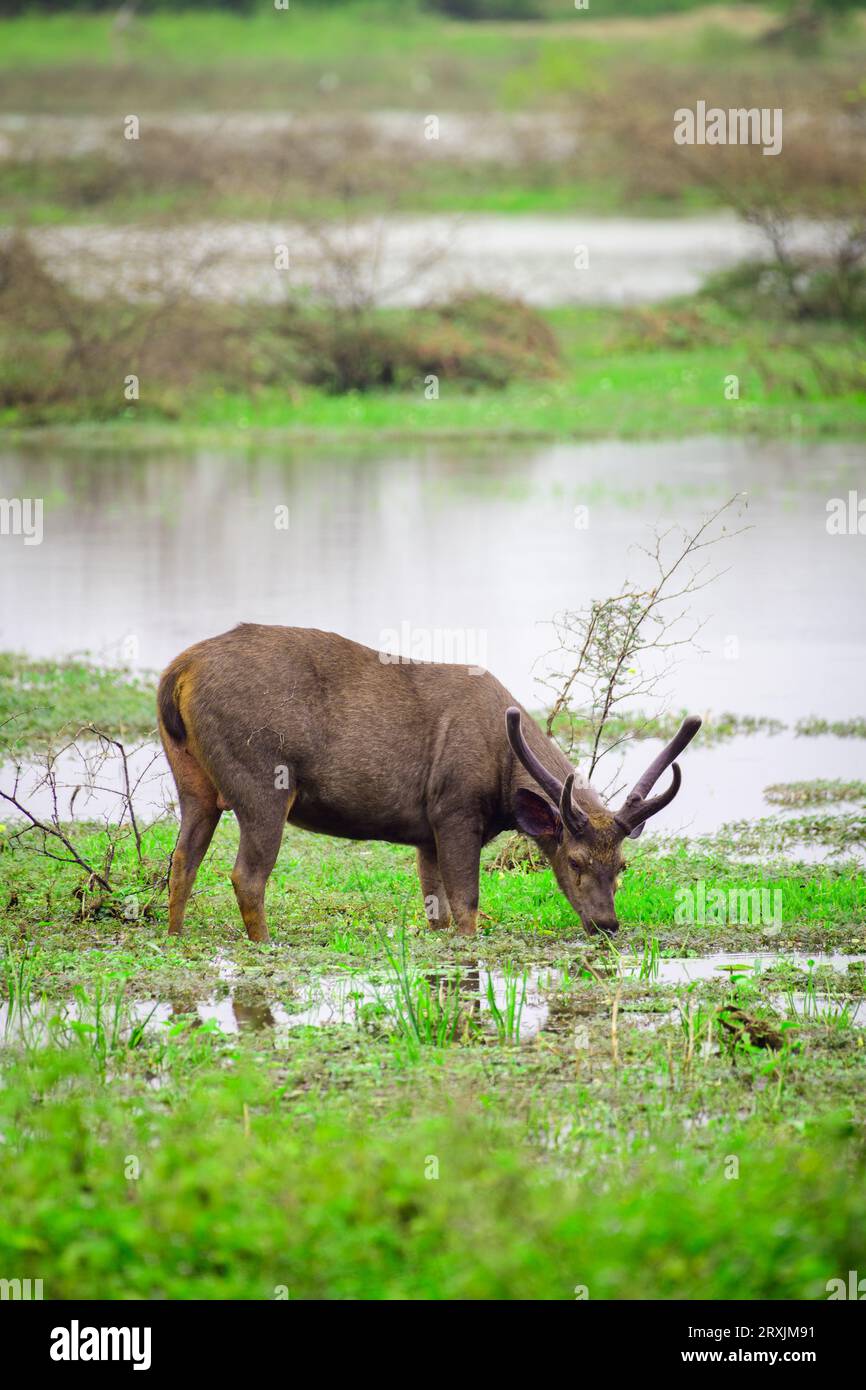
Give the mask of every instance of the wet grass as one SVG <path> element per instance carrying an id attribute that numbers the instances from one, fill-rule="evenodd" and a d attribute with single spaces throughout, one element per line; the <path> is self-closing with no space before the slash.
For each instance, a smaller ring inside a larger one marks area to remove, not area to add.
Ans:
<path id="1" fill-rule="evenodd" d="M 723 827 L 722 836 L 733 852 L 739 856 L 748 856 L 755 853 L 782 854 L 800 846 L 822 849 L 833 855 L 840 855 L 866 845 L 866 816 L 861 811 L 803 815 L 785 818 L 766 818 L 756 821 L 733 822 Z"/>
<path id="2" fill-rule="evenodd" d="M 134 672 L 99 666 L 84 659 L 52 660 L 34 660 L 22 654 L 0 651 L 0 726 L 5 741 L 19 748 L 74 735 L 82 727 L 91 724 L 115 736 L 144 737 L 156 730 L 154 682 L 151 678 Z"/>
<path id="3" fill-rule="evenodd" d="M 799 720 L 796 725 L 796 733 L 800 736 L 817 736 L 829 734 L 835 737 L 852 738 L 861 738 L 866 737 L 866 718 L 860 717 L 844 720 L 828 720 L 815 716 Z"/>
<path id="4" fill-rule="evenodd" d="M 442 1052 L 435 1079 L 424 1069 L 349 1037 L 300 1040 L 290 1059 L 191 1033 L 118 1069 L 111 1087 L 99 1087 L 85 1051 L 51 1051 L 19 1058 L 0 1092 L 6 1159 L 0 1173 L 4 1209 L 0 1253 L 5 1267 L 44 1279 L 46 1298 L 825 1298 L 828 1281 L 862 1261 L 863 1237 L 858 1202 L 865 1169 L 845 1118 L 802 1121 L 785 1144 L 766 1147 L 774 1128 L 772 1101 L 759 1099 L 751 1123 L 712 1133 L 685 1149 L 653 1141 L 656 1120 L 643 1123 L 645 1138 L 627 1144 L 618 1124 L 627 1118 L 605 1111 L 593 1099 L 593 1083 L 574 1079 L 572 1059 L 528 1059 L 520 1069 L 563 1095 L 557 1114 L 527 1097 L 524 1077 L 504 1057 L 492 1057 L 486 1076 L 453 1050 Z M 648 1105 L 659 1112 L 682 1103 L 678 1080 L 652 1087 L 647 1076 Z M 573 1127 L 572 1155 L 568 1160 L 541 1139 Z M 503 1114 L 502 1101 L 524 1080 L 523 1115 Z M 585 1144 L 589 1127 L 602 1123 L 606 1132 L 592 1147 Z M 147 1085 L 145 1068 L 158 1068 L 159 1089 Z M 27 1119 L 39 1100 L 39 1131 Z"/>
<path id="5" fill-rule="evenodd" d="M 262 952 L 246 943 L 228 877 L 238 848 L 235 819 L 225 816 L 200 871 L 182 943 L 165 941 L 165 896 L 152 890 L 164 875 L 176 833 L 174 821 L 157 822 L 144 833 L 144 864 L 139 864 L 131 838 L 120 842 L 113 857 L 111 893 L 91 886 L 82 894 L 82 869 L 28 853 L 27 840 L 13 841 L 8 823 L 0 862 L 6 906 L 3 931 L 6 944 L 40 948 L 39 986 L 67 986 L 108 970 L 128 976 L 137 994 L 152 992 L 156 976 L 165 984 L 189 967 L 211 974 L 220 951 L 238 952 L 240 962 L 287 981 L 286 969 L 316 974 L 332 969 L 386 968 L 390 948 L 381 933 L 408 932 L 409 965 L 421 971 L 453 962 L 457 941 L 426 927 L 412 852 L 402 847 L 336 841 L 289 827 L 267 893 L 273 945 Z M 616 949 L 640 954 L 650 939 L 666 954 L 704 953 L 732 947 L 860 950 L 866 942 L 866 880 L 856 863 L 810 864 L 736 859 L 723 835 L 695 842 L 648 839 L 633 846 L 616 902 L 623 928 Z M 569 951 L 591 961 L 610 959 L 607 942 L 584 937 L 568 904 L 556 889 L 550 868 L 502 870 L 493 866 L 501 841 L 487 848 L 481 886 L 482 923 L 474 947 L 487 966 L 557 965 Z M 695 890 L 698 884 L 725 893 L 761 890 L 781 897 L 781 931 L 759 917 L 743 923 L 686 921 L 682 889 Z M 103 864 L 107 842 L 104 828 L 79 828 L 75 842 L 87 861 Z"/>

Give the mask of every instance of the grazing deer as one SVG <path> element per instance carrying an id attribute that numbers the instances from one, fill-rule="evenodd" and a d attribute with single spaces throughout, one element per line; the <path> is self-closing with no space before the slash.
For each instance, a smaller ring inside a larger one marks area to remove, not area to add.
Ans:
<path id="1" fill-rule="evenodd" d="M 492 675 L 470 667 L 398 659 L 320 630 L 244 624 L 181 652 L 162 675 L 158 695 L 160 735 L 178 790 L 182 822 L 170 874 L 169 931 L 178 935 L 195 877 L 223 810 L 232 809 L 239 823 L 240 845 L 231 880 L 250 940 L 268 941 L 263 899 L 286 822 L 316 832 L 354 839 L 387 841 L 414 846 L 428 917 L 440 929 L 454 921 L 460 934 L 474 933 L 478 909 L 480 852 L 500 832 L 517 829 L 535 839 L 551 864 L 559 885 L 588 931 L 615 932 L 618 928 L 614 904 L 623 840 L 640 834 L 647 819 L 671 803 L 682 776 L 674 760 L 697 733 L 701 720 L 690 717 L 643 774 L 616 814 L 577 775 L 565 755 Z M 663 794 L 648 796 L 661 773 L 673 763 L 673 779 Z"/>

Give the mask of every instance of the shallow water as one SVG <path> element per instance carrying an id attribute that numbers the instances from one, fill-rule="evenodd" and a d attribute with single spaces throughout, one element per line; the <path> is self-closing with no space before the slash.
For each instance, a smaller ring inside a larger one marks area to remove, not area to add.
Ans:
<path id="1" fill-rule="evenodd" d="M 127 1009 L 131 1023 L 145 1025 L 153 1033 L 189 1014 L 226 1034 L 272 1030 L 276 1048 L 297 1027 L 359 1026 L 372 1008 L 381 1024 L 394 1020 L 398 986 L 384 977 L 330 972 L 299 986 L 290 1006 L 273 1000 L 225 959 L 219 972 L 229 992 L 190 1002 L 187 997 L 174 1003 L 158 999 L 133 1000 Z M 423 976 L 451 1017 L 472 1018 L 489 1028 L 492 1018 L 490 991 L 497 1010 L 506 1015 L 510 996 L 517 1001 L 518 1034 L 511 1041 L 530 1042 L 547 1024 L 551 997 L 561 986 L 565 975 L 560 968 L 536 967 L 510 973 L 482 968 L 464 969 L 458 976 L 446 970 L 427 973 Z M 784 962 L 806 971 L 810 962 L 844 973 L 851 962 L 866 963 L 866 955 L 847 956 L 836 953 L 746 953 L 659 960 L 647 984 L 674 985 L 735 975 L 753 977 L 773 965 Z M 60 1014 L 69 1021 L 88 1018 L 77 1004 L 46 1001 L 22 1017 L 5 1002 L 0 1003 L 0 1043 L 24 1037 L 40 1046 L 50 1040 L 52 1016 Z M 866 1000 L 844 1002 L 819 989 L 809 996 L 801 991 L 773 994 L 771 1002 L 780 1014 L 832 1019 L 844 1012 L 858 1027 L 866 1022 Z M 643 1005 L 634 1011 L 625 1000 L 619 1017 L 624 1025 L 654 1029 L 671 1021 L 672 1013 L 649 1013 Z M 623 977 L 634 980 L 640 973 L 639 961 L 622 961 Z"/>
<path id="2" fill-rule="evenodd" d="M 677 984 L 735 975 L 741 975 L 753 978 L 774 965 L 789 964 L 803 971 L 808 971 L 810 961 L 816 969 L 823 966 L 844 973 L 850 963 L 866 963 L 866 955 L 850 955 L 815 952 L 810 953 L 757 951 L 747 949 L 741 952 L 715 952 L 702 957 L 658 958 L 645 977 L 660 984 Z M 625 958 L 622 963 L 623 973 L 632 976 L 640 976 L 643 963 Z"/>
<path id="3" fill-rule="evenodd" d="M 360 1023 L 365 1007 L 380 1005 L 383 1017 L 393 1018 L 397 985 L 382 978 L 336 973 L 324 975 L 299 987 L 291 1009 L 250 988 L 250 981 L 235 982 L 228 995 L 175 1003 L 158 999 L 133 1000 L 128 1007 L 131 1023 L 146 1024 L 151 1032 L 192 1012 L 202 1024 L 212 1024 L 228 1035 L 245 1030 L 275 1029 L 275 1044 L 279 1046 L 281 1035 L 297 1027 Z M 500 970 L 466 970 L 457 978 L 443 971 L 425 975 L 434 997 L 440 992 L 450 1016 L 452 1009 L 488 1022 L 491 1014 L 490 989 L 497 1008 L 506 1014 L 514 982 Z M 23 1016 L 4 1001 L 0 1003 L 0 1043 L 23 1036 L 42 1045 L 50 1039 L 50 1019 L 59 1014 L 70 1021 L 89 1017 L 75 1002 L 44 1001 Z M 547 1021 L 548 1003 L 539 995 L 559 982 L 560 972 L 541 967 L 516 976 L 520 1041 L 534 1037 Z M 233 981 L 233 970 L 220 971 L 228 981 Z"/>
<path id="4" fill-rule="evenodd" d="M 285 223 L 210 223 L 169 228 L 49 226 L 30 232 L 32 243 L 59 276 L 89 296 L 121 289 L 131 298 L 172 289 L 214 300 L 280 302 L 300 287 L 355 300 L 361 295 L 381 304 L 415 306 L 471 291 L 515 296 L 540 307 L 574 304 L 647 304 L 697 291 L 707 276 L 749 260 L 770 258 L 766 239 L 753 227 L 724 212 L 685 219 L 528 215 L 392 216 L 329 230 L 327 244 L 304 228 Z M 832 227 L 802 222 L 791 230 L 790 250 L 814 254 L 828 250 L 838 233 Z M 289 269 L 275 269 L 276 246 L 289 248 Z M 347 267 L 351 267 L 351 295 L 346 295 Z"/>
<path id="5" fill-rule="evenodd" d="M 724 574 L 694 600 L 704 653 L 687 654 L 670 686 L 673 700 L 696 709 L 770 715 L 789 722 L 812 711 L 833 719 L 861 714 L 866 673 L 866 544 L 862 537 L 827 535 L 827 501 L 857 487 L 866 475 L 866 448 L 854 445 L 805 446 L 697 438 L 678 442 L 495 446 L 433 444 L 337 452 L 296 446 L 242 451 L 77 452 L 56 447 L 3 452 L 0 459 L 3 496 L 44 498 L 44 538 L 38 546 L 11 535 L 0 540 L 0 646 L 43 656 L 86 650 L 145 669 L 159 669 L 183 646 L 242 620 L 320 626 L 377 647 L 486 665 L 523 701 L 541 703 L 532 665 L 555 644 L 548 620 L 565 607 L 576 608 L 651 574 L 637 547 L 647 543 L 654 523 L 694 522 L 736 492 L 749 494 L 741 524 L 751 527 L 713 552 Z M 289 530 L 275 526 L 276 507 L 288 507 Z"/>

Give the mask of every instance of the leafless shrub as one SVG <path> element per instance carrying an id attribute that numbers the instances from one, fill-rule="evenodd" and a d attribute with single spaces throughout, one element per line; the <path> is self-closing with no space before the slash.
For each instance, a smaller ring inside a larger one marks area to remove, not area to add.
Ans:
<path id="1" fill-rule="evenodd" d="M 5 767 L 6 786 L 0 788 L 0 797 L 15 815 L 5 837 L 5 847 L 19 846 L 35 856 L 80 868 L 81 876 L 74 891 L 82 918 L 104 911 L 123 917 L 148 916 L 167 883 L 168 861 L 154 860 L 148 853 L 136 810 L 136 800 L 153 776 L 160 754 L 145 744 L 130 750 L 122 741 L 89 724 L 59 746 L 27 756 L 15 745 L 11 720 L 3 727 L 0 756 Z M 116 869 L 119 853 L 130 842 L 136 866 L 134 908 L 131 912 L 129 884 L 121 885 Z M 86 807 L 93 796 L 110 805 L 96 819 L 99 836 L 94 835 L 94 819 L 75 819 L 78 805 Z"/>
<path id="2" fill-rule="evenodd" d="M 862 169 L 866 136 L 866 105 L 852 69 L 851 80 L 814 71 L 781 71 L 752 77 L 739 73 L 734 76 L 718 66 L 650 75 L 639 64 L 620 69 L 616 83 L 598 92 L 578 116 L 585 136 L 575 157 L 575 176 L 618 181 L 629 199 L 681 201 L 700 188 L 708 199 L 736 209 L 760 208 L 788 218 L 856 216 L 862 204 Z M 783 155 L 767 158 L 759 144 L 677 145 L 674 141 L 674 113 L 681 108 L 693 108 L 699 99 L 722 110 L 782 108 L 784 116 Z"/>
<path id="3" fill-rule="evenodd" d="M 183 390 L 203 378 L 219 382 L 229 377 L 236 386 L 247 387 L 255 380 L 276 376 L 277 363 L 263 357 L 261 344 L 254 340 L 244 311 L 202 301 L 192 293 L 196 273 L 201 273 L 204 257 L 181 283 L 152 263 L 141 268 L 140 292 L 136 293 L 127 273 L 127 294 L 93 298 L 81 294 L 53 272 L 21 234 L 0 245 L 0 319 L 5 327 L 0 343 L 3 371 L 0 386 L 0 406 L 23 408 L 37 421 L 59 407 L 98 416 L 117 415 L 125 404 L 124 381 L 130 372 L 153 387 L 148 397 L 167 415 L 180 412 Z M 92 263 L 94 276 L 114 284 L 119 269 L 102 262 L 94 252 Z"/>
<path id="4" fill-rule="evenodd" d="M 550 658 L 556 665 L 542 682 L 553 694 L 546 725 L 548 735 L 556 735 L 589 779 L 602 759 L 635 734 L 629 729 L 621 732 L 614 727 L 627 706 L 641 708 L 647 699 L 657 702 L 667 694 L 665 685 L 683 649 L 696 646 L 702 623 L 692 616 L 692 599 L 718 576 L 705 552 L 733 534 L 729 529 L 730 514 L 744 500 L 736 495 L 690 531 L 678 526 L 654 531 L 652 541 L 639 551 L 649 563 L 651 581 L 640 588 L 626 583 L 617 595 L 591 602 L 586 610 L 562 612 L 552 621 L 558 644 Z"/>

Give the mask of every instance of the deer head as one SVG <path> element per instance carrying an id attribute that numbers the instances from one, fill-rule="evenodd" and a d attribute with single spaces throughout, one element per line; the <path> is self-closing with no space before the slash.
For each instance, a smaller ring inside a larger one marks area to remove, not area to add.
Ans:
<path id="1" fill-rule="evenodd" d="M 506 713 L 507 737 L 515 756 L 546 795 L 521 787 L 516 790 L 513 809 L 519 829 L 536 840 L 550 862 L 560 887 L 588 931 L 612 934 L 618 930 L 614 900 L 619 878 L 625 867 L 621 847 L 625 838 L 638 838 L 647 820 L 669 805 L 681 786 L 681 771 L 675 760 L 693 738 L 703 722 L 697 717 L 688 717 L 668 745 L 658 755 L 635 784 L 618 812 L 610 811 L 589 784 L 576 784 L 574 770 L 562 781 L 543 765 L 524 740 L 520 711 L 512 706 Z M 662 773 L 672 765 L 671 784 L 661 794 L 649 795 Z"/>

